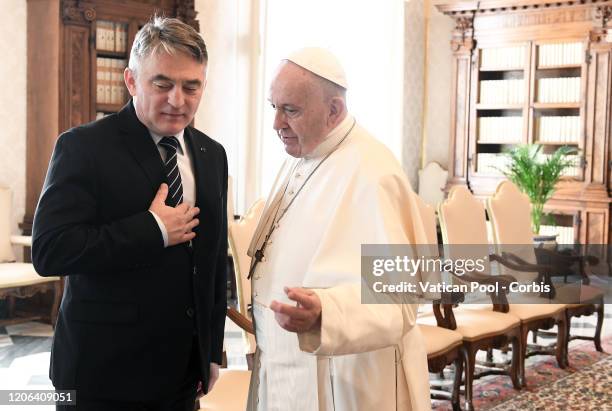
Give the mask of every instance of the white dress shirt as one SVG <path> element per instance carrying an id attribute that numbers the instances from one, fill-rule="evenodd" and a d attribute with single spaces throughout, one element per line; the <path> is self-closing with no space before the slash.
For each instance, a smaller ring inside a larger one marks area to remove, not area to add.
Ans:
<path id="1" fill-rule="evenodd" d="M 177 162 L 182 183 L 183 191 L 183 202 L 193 207 L 195 204 L 196 194 L 195 181 L 193 169 L 193 165 L 191 157 L 184 140 L 184 130 L 174 135 L 180 144 L 177 150 Z M 160 154 L 162 161 L 166 161 L 166 149 L 158 144 L 163 137 L 149 130 L 149 132 Z M 168 234 L 165 226 L 159 217 L 155 213 L 151 211 L 152 214 L 156 220 L 162 233 L 164 243 L 164 247 L 168 247 Z"/>

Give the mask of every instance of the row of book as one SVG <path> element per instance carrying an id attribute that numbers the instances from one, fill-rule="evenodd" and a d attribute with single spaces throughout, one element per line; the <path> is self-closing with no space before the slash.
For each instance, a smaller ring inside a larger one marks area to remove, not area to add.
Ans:
<path id="1" fill-rule="evenodd" d="M 502 175 L 504 171 L 508 170 L 509 160 L 509 156 L 499 153 L 479 153 L 477 156 L 477 172 L 492 175 Z"/>
<path id="2" fill-rule="evenodd" d="M 127 98 L 127 90 L 124 83 L 123 72 L 127 64 L 127 60 L 123 59 L 102 58 L 98 56 L 97 61 L 97 75 L 96 102 L 100 104 L 123 104 Z"/>
<path id="3" fill-rule="evenodd" d="M 483 143 L 500 143 L 517 144 L 521 142 L 523 133 L 523 118 L 519 116 L 509 116 L 507 117 L 482 117 L 478 118 L 478 142 Z"/>
<path id="4" fill-rule="evenodd" d="M 500 153 L 478 153 L 477 158 L 477 172 L 489 175 L 503 175 L 504 172 L 508 170 L 510 162 L 509 158 L 506 154 Z M 570 177 L 576 177 L 580 176 L 580 155 L 568 155 L 567 158 L 572 161 L 574 165 L 566 169 L 562 174 L 563 176 Z M 541 154 L 541 161 L 544 161 L 549 155 L 545 154 Z"/>
<path id="5" fill-rule="evenodd" d="M 581 65 L 583 58 L 583 43 L 558 43 L 556 44 L 543 44 L 539 46 L 538 55 L 538 67 L 540 68 L 569 65 Z"/>
<path id="6" fill-rule="evenodd" d="M 99 20 L 96 25 L 96 48 L 99 50 L 121 52 L 127 52 L 127 25 L 123 23 L 118 23 L 110 21 Z"/>
<path id="7" fill-rule="evenodd" d="M 580 97 L 581 77 L 562 77 L 560 78 L 542 78 L 538 80 L 537 95 L 537 101 L 544 103 L 574 103 L 580 101 Z"/>
<path id="8" fill-rule="evenodd" d="M 518 104 L 524 101 L 525 84 L 523 79 L 509 79 L 507 80 L 484 80 L 480 81 L 480 103 L 485 104 Z"/>
<path id="9" fill-rule="evenodd" d="M 540 225 L 540 235 L 557 235 L 556 242 L 559 244 L 574 244 L 575 240 L 574 233 L 574 227 L 570 226 L 560 226 L 544 225 Z"/>
<path id="10" fill-rule="evenodd" d="M 580 176 L 581 166 L 580 168 L 581 160 L 581 156 L 576 154 L 574 155 L 569 155 L 565 156 L 566 159 L 571 161 L 573 165 L 565 169 L 562 173 L 563 176 L 570 177 L 576 177 Z M 551 156 L 552 155 L 546 154 L 540 154 L 542 161 Z"/>
<path id="11" fill-rule="evenodd" d="M 497 70 L 518 69 L 522 69 L 525 64 L 526 51 L 525 46 L 521 45 L 522 46 L 517 46 L 497 48 L 483 48 L 481 51 L 481 70 Z"/>
<path id="12" fill-rule="evenodd" d="M 537 128 L 536 132 L 537 140 L 541 142 L 578 143 L 580 139 L 581 132 L 580 127 L 580 116 L 543 116 L 536 122 Z"/>

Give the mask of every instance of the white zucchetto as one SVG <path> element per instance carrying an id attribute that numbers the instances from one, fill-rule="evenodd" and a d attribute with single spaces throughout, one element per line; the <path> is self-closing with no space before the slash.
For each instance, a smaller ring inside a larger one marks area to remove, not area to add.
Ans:
<path id="1" fill-rule="evenodd" d="M 284 59 L 290 61 L 311 72 L 340 86 L 347 90 L 347 82 L 346 75 L 338 58 L 327 49 L 316 47 L 306 47 L 292 53 Z"/>

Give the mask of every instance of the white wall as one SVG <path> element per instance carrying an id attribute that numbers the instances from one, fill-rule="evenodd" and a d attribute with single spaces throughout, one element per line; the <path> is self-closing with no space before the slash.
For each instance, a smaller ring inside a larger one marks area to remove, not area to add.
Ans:
<path id="1" fill-rule="evenodd" d="M 246 1 L 240 0 L 196 0 L 195 5 L 200 26 L 200 31 L 207 45 L 209 60 L 207 77 L 208 83 L 203 99 L 195 119 L 196 127 L 225 146 L 228 157 L 229 173 L 234 178 L 234 193 L 236 212 L 241 213 L 256 199 L 256 187 L 249 183 L 250 171 L 254 169 L 251 157 L 246 153 L 257 149 L 252 131 L 257 128 L 258 117 L 252 106 L 260 91 L 260 85 L 258 81 L 259 29 L 257 17 L 253 12 L 259 6 L 259 0 Z"/>
<path id="2" fill-rule="evenodd" d="M 404 75 L 404 107 L 403 130 L 402 165 L 413 188 L 417 190 L 417 172 L 420 167 L 420 160 L 422 147 L 423 124 L 425 89 L 424 85 L 425 73 L 425 64 L 426 30 L 424 8 L 424 0 L 412 0 L 405 3 L 404 22 L 405 26 L 404 45 L 405 52 Z"/>
<path id="3" fill-rule="evenodd" d="M 3 0 L 0 18 L 0 55 L 3 59 L 0 69 L 0 133 L 0 185 L 10 187 L 13 192 L 12 229 L 13 234 L 18 234 L 18 222 L 22 221 L 25 211 L 26 129 L 26 0 Z"/>
<path id="4" fill-rule="evenodd" d="M 428 30 L 426 81 L 427 85 L 426 104 L 424 118 L 424 137 L 423 164 L 432 161 L 436 161 L 446 168 L 448 163 L 450 128 L 450 115 L 452 64 L 452 54 L 450 45 L 451 35 L 454 28 L 454 20 L 442 14 L 432 5 L 431 1 L 427 1 L 426 7 L 429 7 Z"/>

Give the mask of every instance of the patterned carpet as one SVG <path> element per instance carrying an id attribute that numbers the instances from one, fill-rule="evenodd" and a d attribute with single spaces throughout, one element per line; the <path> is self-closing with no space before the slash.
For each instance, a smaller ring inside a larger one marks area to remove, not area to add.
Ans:
<path id="1" fill-rule="evenodd" d="M 594 364 L 554 382 L 548 386 L 533 392 L 526 392 L 492 409 L 494 411 L 550 410 L 583 411 L 591 410 L 593 411 L 612 410 L 612 356 L 608 356 Z"/>
<path id="2" fill-rule="evenodd" d="M 612 410 L 612 355 L 612 336 L 608 336 L 602 340 L 603 353 L 596 351 L 592 342 L 572 342 L 569 355 L 570 366 L 564 370 L 557 367 L 556 360 L 550 356 L 538 356 L 528 360 L 526 371 L 528 386 L 520 391 L 514 389 L 508 377 L 502 376 L 489 376 L 475 382 L 474 389 L 474 406 L 476 410 L 512 411 L 517 410 L 544 411 L 552 410 L 561 411 L 593 411 Z M 446 411 L 451 409 L 449 402 L 435 401 L 433 409 L 437 411 Z"/>

